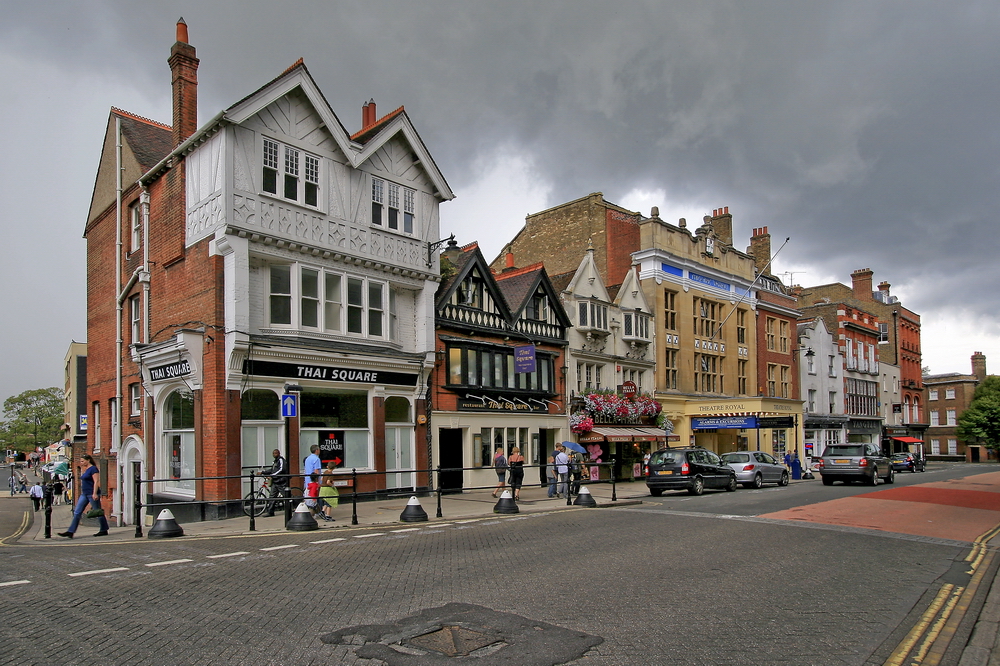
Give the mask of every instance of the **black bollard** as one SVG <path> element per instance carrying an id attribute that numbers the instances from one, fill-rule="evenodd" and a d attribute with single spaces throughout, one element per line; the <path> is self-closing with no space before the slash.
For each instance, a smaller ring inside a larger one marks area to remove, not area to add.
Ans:
<path id="1" fill-rule="evenodd" d="M 43 496 L 45 520 L 44 531 L 44 538 L 50 539 L 51 537 L 52 491 L 50 483 L 44 486 Z"/>

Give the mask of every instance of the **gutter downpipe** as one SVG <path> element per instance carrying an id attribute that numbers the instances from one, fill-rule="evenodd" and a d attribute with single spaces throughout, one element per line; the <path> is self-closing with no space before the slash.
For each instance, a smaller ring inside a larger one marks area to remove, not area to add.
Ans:
<path id="1" fill-rule="evenodd" d="M 113 451 L 117 454 L 120 447 L 121 415 L 122 354 L 123 350 L 122 325 L 123 310 L 121 297 L 118 295 L 116 306 L 116 357 L 115 402 L 113 408 L 117 413 L 112 415 L 112 423 L 111 444 L 109 452 Z M 122 258 L 123 243 L 122 238 L 122 156 L 122 139 L 120 118 L 116 116 L 116 245 L 115 268 L 115 284 L 116 290 L 121 288 Z M 116 489 L 113 505 L 118 507 L 119 511 L 116 515 L 118 524 L 121 524 L 120 507 L 121 491 L 119 479 L 119 485 Z M 100 442 L 96 442 L 96 448 L 100 449 Z"/>

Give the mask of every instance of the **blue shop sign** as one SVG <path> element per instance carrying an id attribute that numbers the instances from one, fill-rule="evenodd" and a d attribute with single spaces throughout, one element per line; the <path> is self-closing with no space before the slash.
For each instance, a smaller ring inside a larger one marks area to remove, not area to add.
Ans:
<path id="1" fill-rule="evenodd" d="M 724 291 L 730 291 L 731 285 L 728 283 L 720 281 L 689 271 L 689 279 L 696 282 Z"/>
<path id="2" fill-rule="evenodd" d="M 696 430 L 703 429 L 753 429 L 757 427 L 757 416 L 735 416 L 733 417 L 692 417 L 692 429 Z"/>

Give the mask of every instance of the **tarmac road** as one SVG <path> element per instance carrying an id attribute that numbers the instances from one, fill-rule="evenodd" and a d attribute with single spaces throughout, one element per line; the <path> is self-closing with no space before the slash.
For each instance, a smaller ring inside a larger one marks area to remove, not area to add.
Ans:
<path id="1" fill-rule="evenodd" d="M 446 651 L 482 645 L 476 664 L 884 664 L 931 607 L 942 585 L 956 579 L 971 546 L 968 542 L 859 527 L 761 517 L 770 513 L 919 482 L 945 482 L 964 473 L 954 469 L 913 475 L 913 481 L 875 488 L 796 484 L 784 489 L 651 498 L 643 504 L 610 509 L 568 509 L 553 504 L 534 512 L 405 525 L 390 524 L 303 533 L 275 533 L 207 539 L 53 542 L 58 547 L 18 546 L 0 548 L 0 584 L 30 578 L 31 584 L 0 586 L 0 595 L 15 599 L 0 610 L 0 663 L 275 664 L 455 663 Z M 377 641 L 388 634 L 410 637 L 388 653 Z M 968 625 L 955 635 L 956 644 L 969 635 Z M 958 663 L 953 649 L 939 663 Z M 439 626 L 459 627 L 446 634 L 429 630 Z M 36 640 L 41 625 L 46 639 Z"/>

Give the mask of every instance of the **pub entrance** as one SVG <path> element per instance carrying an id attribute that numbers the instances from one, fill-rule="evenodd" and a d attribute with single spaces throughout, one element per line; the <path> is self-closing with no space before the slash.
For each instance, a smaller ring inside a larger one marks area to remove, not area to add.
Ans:
<path id="1" fill-rule="evenodd" d="M 442 470 L 439 476 L 439 484 L 443 493 L 461 493 L 463 488 L 463 446 L 463 430 L 452 428 L 439 428 L 439 464 Z"/>

